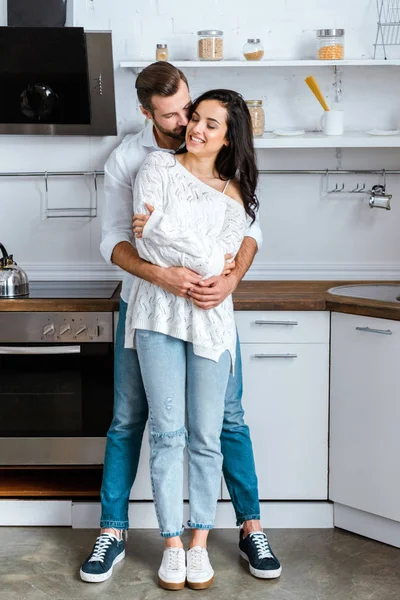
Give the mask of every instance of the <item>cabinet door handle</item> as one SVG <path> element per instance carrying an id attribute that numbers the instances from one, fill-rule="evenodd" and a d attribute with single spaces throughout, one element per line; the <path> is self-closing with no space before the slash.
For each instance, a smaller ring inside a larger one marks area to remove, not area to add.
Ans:
<path id="1" fill-rule="evenodd" d="M 259 359 L 263 359 L 270 358 L 275 359 L 280 358 L 287 359 L 292 358 L 296 358 L 299 356 L 296 354 L 291 353 L 283 354 L 277 354 L 271 353 L 269 354 L 256 354 L 255 353 L 254 358 Z"/>
<path id="2" fill-rule="evenodd" d="M 371 333 L 374 333 L 386 335 L 392 335 L 392 331 L 390 329 L 384 330 L 380 329 L 376 329 L 367 327 L 356 327 L 355 329 L 359 331 Z"/>
<path id="3" fill-rule="evenodd" d="M 257 325 L 274 325 L 293 326 L 298 325 L 298 321 L 278 321 L 260 320 L 256 320 L 255 323 Z"/>

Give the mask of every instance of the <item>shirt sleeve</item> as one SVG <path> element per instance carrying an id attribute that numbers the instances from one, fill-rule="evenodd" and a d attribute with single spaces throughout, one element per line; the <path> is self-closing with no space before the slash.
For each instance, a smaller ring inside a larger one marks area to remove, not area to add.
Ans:
<path id="1" fill-rule="evenodd" d="M 186 267 L 201 275 L 206 279 L 214 275 L 220 275 L 223 271 L 225 263 L 225 255 L 229 253 L 236 254 L 242 242 L 245 228 L 245 220 L 240 206 L 235 206 L 233 201 L 227 200 L 224 223 L 220 234 L 216 240 L 200 234 L 186 226 L 178 225 L 176 218 L 163 213 L 164 207 L 162 181 L 162 176 L 156 164 L 151 165 L 155 158 L 154 154 L 143 166 L 138 174 L 135 185 L 135 213 L 146 213 L 145 203 L 153 205 L 155 209 L 143 230 L 143 237 L 136 240 L 137 249 L 142 258 L 160 266 L 181 266 Z"/>
<path id="2" fill-rule="evenodd" d="M 107 263 L 112 264 L 111 258 L 115 246 L 122 241 L 126 241 L 134 245 L 134 241 L 132 229 L 133 207 L 133 195 L 130 175 L 123 162 L 119 156 L 117 147 L 111 155 L 104 168 L 104 205 L 102 217 L 102 239 L 100 247 L 101 254 Z"/>

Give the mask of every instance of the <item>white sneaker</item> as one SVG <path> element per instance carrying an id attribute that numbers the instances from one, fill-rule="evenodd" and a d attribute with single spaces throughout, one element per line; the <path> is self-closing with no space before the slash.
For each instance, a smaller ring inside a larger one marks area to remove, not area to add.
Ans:
<path id="1" fill-rule="evenodd" d="M 214 579 L 214 571 L 210 563 L 207 550 L 199 546 L 197 546 L 188 550 L 187 555 L 187 583 L 190 588 L 195 589 L 205 589 L 211 586 Z"/>
<path id="2" fill-rule="evenodd" d="M 162 588 L 169 590 L 180 590 L 185 586 L 186 575 L 185 552 L 183 548 L 166 548 L 163 554 L 163 558 L 158 572 L 159 584 Z"/>

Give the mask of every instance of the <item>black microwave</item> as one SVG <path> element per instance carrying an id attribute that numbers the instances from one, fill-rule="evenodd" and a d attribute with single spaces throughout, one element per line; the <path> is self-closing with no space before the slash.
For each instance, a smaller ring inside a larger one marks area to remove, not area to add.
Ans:
<path id="1" fill-rule="evenodd" d="M 85 32 L 81 27 L 0 27 L 0 134 L 72 135 L 116 135 L 116 124 L 111 32 Z"/>

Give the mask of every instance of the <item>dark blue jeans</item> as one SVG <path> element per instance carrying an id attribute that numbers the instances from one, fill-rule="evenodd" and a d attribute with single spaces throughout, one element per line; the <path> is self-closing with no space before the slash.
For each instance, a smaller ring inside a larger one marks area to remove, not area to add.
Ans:
<path id="1" fill-rule="evenodd" d="M 148 416 L 148 407 L 137 356 L 136 350 L 124 348 L 127 304 L 121 300 L 119 318 L 116 336 L 114 378 L 114 415 L 107 437 L 101 493 L 102 512 L 100 526 L 104 528 L 129 529 L 128 515 L 129 495 L 136 476 L 143 434 Z M 221 448 L 223 456 L 223 472 L 236 514 L 237 526 L 247 520 L 260 518 L 260 512 L 258 496 L 258 485 L 249 428 L 244 421 L 244 412 L 242 406 L 242 368 L 239 341 L 238 341 L 234 376 L 230 375 L 226 394 L 223 426 L 221 436 Z"/>

